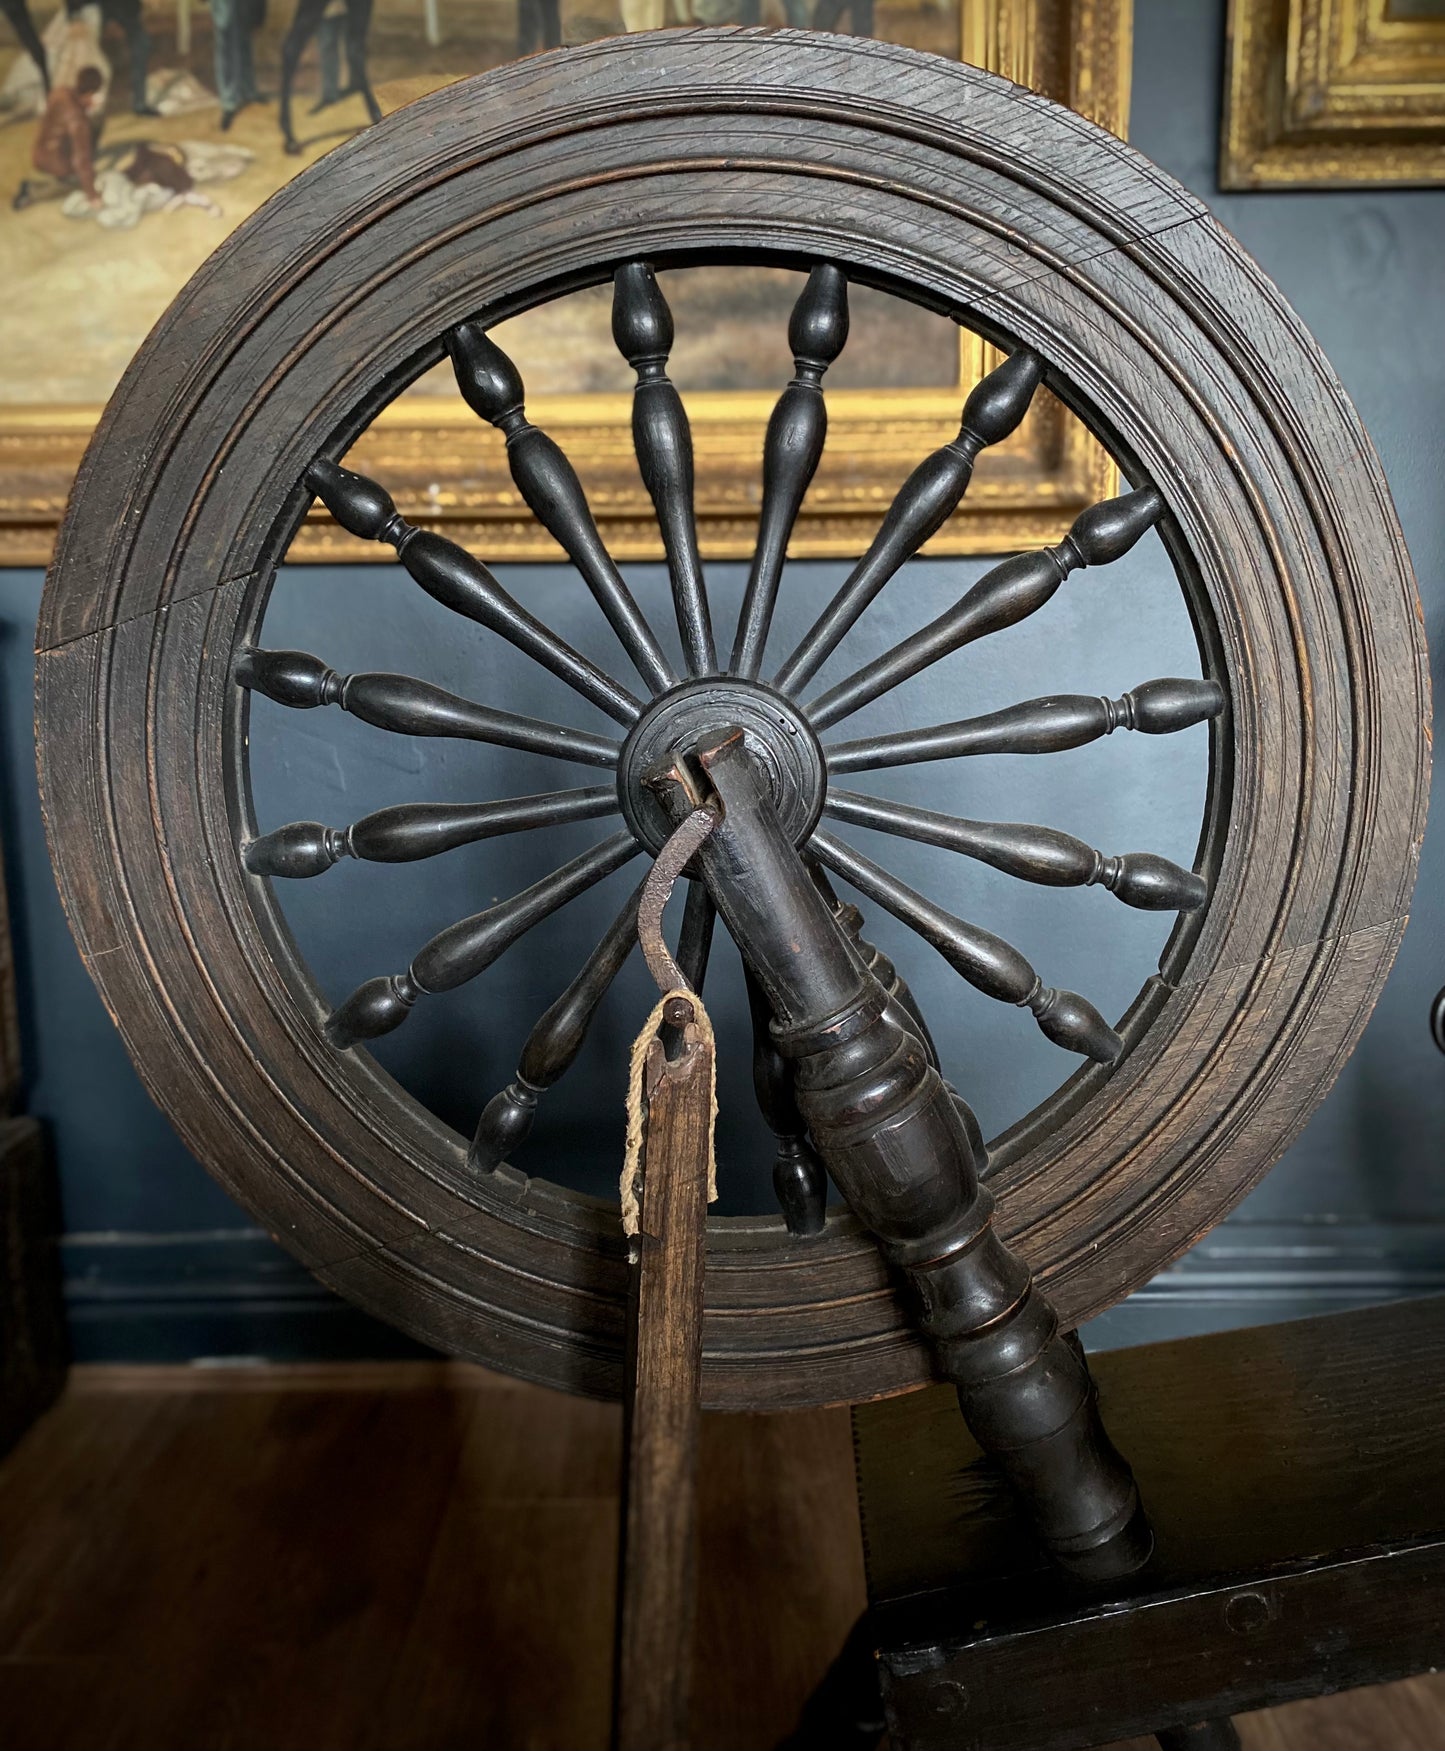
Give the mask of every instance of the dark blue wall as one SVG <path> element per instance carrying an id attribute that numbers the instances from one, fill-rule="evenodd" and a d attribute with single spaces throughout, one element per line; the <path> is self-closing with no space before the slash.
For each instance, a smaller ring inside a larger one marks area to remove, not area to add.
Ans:
<path id="1" fill-rule="evenodd" d="M 1202 198 L 1275 279 L 1326 351 L 1363 418 L 1380 454 L 1416 568 L 1439 695 L 1445 646 L 1445 351 L 1440 338 L 1441 287 L 1445 287 L 1445 190 L 1220 194 L 1215 173 L 1223 66 L 1224 6 L 1188 0 L 1137 0 L 1132 140 Z M 1396 966 L 1357 1051 L 1304 1135 L 1240 1212 L 1172 1275 L 1203 1299 L 1203 1315 L 1242 1322 L 1286 1308 L 1445 1285 L 1445 1065 L 1427 1037 L 1428 1004 L 1445 977 L 1445 820 L 1438 773 L 1412 918 Z M 1111 1319 L 1118 1331 L 1153 1317 L 1156 1295 L 1139 1311 L 1121 1309 Z"/>
<path id="2" fill-rule="evenodd" d="M 206 1178 L 146 1099 L 73 951 L 50 880 L 32 774 L 29 654 L 40 576 L 0 572 L 0 808 L 18 958 L 28 1106 L 50 1125 L 65 1203 L 67 1280 L 78 1354 L 97 1357 L 373 1353 L 402 1344 L 320 1292 Z M 1427 1002 L 1445 977 L 1444 826 L 1437 816 L 1426 843 L 1416 913 L 1396 970 L 1356 1056 L 1305 1135 L 1241 1212 L 1157 1284 L 1096 1324 L 1096 1343 L 1265 1318 L 1445 1283 L 1445 1188 L 1436 1169 L 1445 1103 L 1445 1068 L 1427 1039 Z M 1445 362 L 1438 339 L 1439 287 L 1445 283 L 1445 192 L 1219 196 L 1214 181 L 1223 39 L 1222 6 L 1137 0 L 1134 142 L 1206 199 L 1276 278 L 1332 358 L 1378 444 L 1414 557 L 1435 648 L 1444 634 L 1445 493 L 1441 493 Z M 1197 672 L 1197 655 L 1160 551 L 1151 539 L 1124 565 L 1058 600 L 1047 616 L 960 657 L 878 712 L 878 722 L 928 722 L 1051 688 L 1116 692 L 1152 674 Z M 286 715 L 261 702 L 253 719 L 253 779 L 260 825 L 313 816 L 338 825 L 386 802 L 520 793 L 557 783 L 554 770 L 523 756 L 386 740 L 337 714 Z M 420 868 L 339 867 L 320 882 L 287 887 L 287 914 L 324 990 L 337 997 L 364 974 L 399 967 L 429 931 L 523 884 L 598 832 L 587 827 L 540 842 L 495 842 Z M 1111 850 L 1145 846 L 1191 860 L 1203 786 L 1202 736 L 1167 741 L 1121 738 L 1052 762 L 977 762 L 949 779 L 948 806 L 976 816 L 1049 820 Z M 469 991 L 421 1009 L 378 1054 L 417 1095 L 462 1128 L 511 1067 L 522 1034 L 625 892 L 625 873 Z M 1116 1014 L 1145 977 L 1164 940 L 1161 920 L 1124 911 L 1099 891 L 1044 895 L 915 847 L 892 861 L 918 883 L 1021 943 L 1052 980 L 1082 988 Z M 293 569 L 278 583 L 266 639 L 318 650 L 339 667 L 406 667 L 468 692 L 496 645 L 458 630 L 387 568 Z M 872 934 L 904 964 L 989 1132 L 1002 1128 L 1044 1096 L 1066 1068 L 1018 1014 L 985 1004 L 905 934 L 880 921 Z M 533 1148 L 551 1176 L 600 1189 L 616 1171 L 621 1057 L 647 996 L 635 967 L 610 998 L 595 1044 L 550 1103 Z M 766 1153 L 739 1049 L 723 1067 L 724 1209 L 766 1207 Z M 917 565 L 850 647 L 865 656 L 953 596 L 977 566 Z M 604 657 L 607 643 L 568 572 L 538 566 L 509 573 L 510 585 Z M 504 670 L 506 704 L 585 721 L 548 677 L 532 679 L 518 662 Z M 797 618 L 839 573 L 824 563 L 791 570 L 782 613 Z M 742 1003 L 731 952 L 720 955 L 709 1001 L 724 1025 Z M 890 793 L 926 801 L 939 768 L 893 777 Z M 735 602 L 739 568 L 726 567 L 714 581 Z M 636 568 L 639 595 L 655 594 L 656 569 Z"/>

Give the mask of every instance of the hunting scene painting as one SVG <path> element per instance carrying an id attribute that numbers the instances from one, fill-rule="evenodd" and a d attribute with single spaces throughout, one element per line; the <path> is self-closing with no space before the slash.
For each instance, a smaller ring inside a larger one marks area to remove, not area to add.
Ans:
<path id="1" fill-rule="evenodd" d="M 957 57 L 961 39 L 958 0 L 472 0 L 60 0 L 0 0 L 0 256 L 6 263 L 6 299 L 0 318 L 0 410 L 103 404 L 146 333 L 190 275 L 235 226 L 308 163 L 385 114 L 444 84 L 545 48 L 682 22 L 792 24 L 867 34 Z M 763 364 L 753 337 L 780 330 L 793 292 L 789 276 L 754 271 L 745 287 L 694 281 L 695 319 L 678 327 L 709 342 L 677 361 L 683 387 L 746 389 Z M 626 369 L 617 360 L 618 383 L 595 378 L 611 349 L 592 345 L 606 318 L 583 297 L 508 324 L 510 344 L 533 389 L 581 392 L 624 387 Z M 956 376 L 956 345 L 920 312 L 930 344 L 889 349 L 910 363 L 909 387 L 948 383 Z"/>

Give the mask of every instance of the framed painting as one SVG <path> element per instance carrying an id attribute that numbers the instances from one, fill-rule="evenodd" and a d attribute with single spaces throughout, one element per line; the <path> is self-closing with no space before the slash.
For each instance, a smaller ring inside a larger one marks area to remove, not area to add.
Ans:
<path id="1" fill-rule="evenodd" d="M 1230 0 L 1228 64 L 1220 175 L 1224 188 L 1411 186 L 1445 183 L 1445 0 Z"/>
<path id="2" fill-rule="evenodd" d="M 0 0 L 0 254 L 7 263 L 5 308 L 0 313 L 0 564 L 45 563 L 85 442 L 131 355 L 182 284 L 228 232 L 308 162 L 390 110 L 438 86 L 538 49 L 684 20 L 840 27 L 964 59 L 1066 102 L 1122 136 L 1127 127 L 1132 0 L 414 0 L 61 0 L 48 17 L 30 0 Z M 955 432 L 962 396 L 992 362 L 991 348 L 947 319 L 864 287 L 856 290 L 853 343 L 829 374 L 829 448 L 791 544 L 795 555 L 841 555 L 863 546 L 909 465 Z M 700 539 L 713 557 L 749 554 L 755 527 L 762 429 L 790 366 L 784 333 L 799 277 L 785 271 L 707 267 L 667 275 L 680 338 L 671 367 L 692 419 L 698 462 Z M 530 415 L 562 441 L 587 487 L 604 534 L 619 557 L 660 557 L 655 521 L 631 451 L 629 370 L 606 344 L 611 293 L 598 287 L 510 320 L 498 332 L 528 381 Z M 557 557 L 549 539 L 525 513 L 501 459 L 501 440 L 462 404 L 446 374 L 429 372 L 384 411 L 354 449 L 357 466 L 390 482 L 402 513 L 499 559 Z M 1019 433 L 982 459 L 968 500 L 930 546 L 932 552 L 1006 551 L 1055 539 L 1077 511 L 1110 489 L 1110 459 L 1056 403 L 1042 395 Z M 318 511 L 292 544 L 293 559 L 358 558 L 360 548 Z"/>

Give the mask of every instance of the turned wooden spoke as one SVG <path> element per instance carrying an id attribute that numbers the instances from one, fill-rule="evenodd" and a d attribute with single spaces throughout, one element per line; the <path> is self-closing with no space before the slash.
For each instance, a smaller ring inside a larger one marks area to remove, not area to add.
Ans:
<path id="1" fill-rule="evenodd" d="M 704 884 L 695 880 L 688 883 L 675 960 L 693 990 L 699 994 L 703 992 L 710 957 L 716 919 L 716 910 Z"/>
<path id="2" fill-rule="evenodd" d="M 1194 910 L 1203 904 L 1208 894 L 1203 878 L 1154 853 L 1131 853 L 1107 856 L 1067 832 L 1033 824 L 975 821 L 847 791 L 830 790 L 824 811 L 833 818 L 956 851 L 1025 881 L 1056 887 L 1102 885 L 1127 905 L 1142 910 Z"/>
<path id="3" fill-rule="evenodd" d="M 1093 506 L 1080 514 L 1059 546 L 1011 557 L 988 571 L 954 606 L 919 631 L 821 694 L 807 709 L 816 730 L 827 728 L 970 642 L 1017 623 L 1046 605 L 1071 571 L 1090 565 L 1106 564 L 1123 556 L 1163 513 L 1163 501 L 1153 488 L 1145 488 Z"/>
<path id="4" fill-rule="evenodd" d="M 616 834 L 511 898 L 448 927 L 425 943 L 404 973 L 373 978 L 357 988 L 327 1020 L 325 1033 L 333 1045 L 342 1048 L 388 1033 L 403 1022 L 419 995 L 453 989 L 481 973 L 526 932 L 627 862 L 641 847 L 629 831 Z"/>
<path id="5" fill-rule="evenodd" d="M 376 483 L 321 457 L 306 470 L 306 484 L 321 498 L 338 522 L 355 536 L 390 543 L 415 581 L 438 602 L 497 633 L 618 721 L 630 725 L 641 712 L 641 702 L 536 619 L 499 584 L 488 568 L 459 545 L 433 532 L 414 527 L 401 518 L 388 494 Z"/>
<path id="6" fill-rule="evenodd" d="M 990 997 L 1030 1009 L 1041 1031 L 1059 1046 L 1110 1064 L 1122 1053 L 1122 1041 L 1090 1002 L 1075 993 L 1046 986 L 1024 955 L 1005 940 L 941 909 L 845 844 L 824 833 L 816 833 L 811 850 L 824 865 L 917 932 L 972 985 Z"/>
<path id="7" fill-rule="evenodd" d="M 766 995 L 750 970 L 745 967 L 746 984 L 753 1031 L 753 1085 L 759 1109 L 778 1146 L 772 1170 L 773 1189 L 790 1235 L 806 1239 L 822 1232 L 826 1222 L 827 1174 L 808 1138 L 806 1124 L 798 1110 L 791 1067 L 780 1051 L 772 1033 L 773 1013 Z"/>
<path id="8" fill-rule="evenodd" d="M 829 262 L 815 266 L 793 310 L 789 326 L 789 340 L 797 373 L 784 390 L 770 418 L 764 443 L 762 505 L 757 541 L 729 665 L 734 674 L 752 679 L 760 670 L 790 536 L 803 498 L 823 452 L 828 422 L 821 378 L 843 348 L 848 332 L 847 282 L 842 270 Z"/>
<path id="9" fill-rule="evenodd" d="M 286 707 L 307 709 L 331 704 L 372 725 L 392 733 L 471 740 L 600 767 L 615 767 L 621 744 L 608 738 L 481 705 L 417 679 L 383 671 L 341 675 L 315 656 L 300 651 L 247 648 L 239 656 L 234 673 L 238 683 Z"/>
<path id="10" fill-rule="evenodd" d="M 633 400 L 632 431 L 640 471 L 655 508 L 667 560 L 677 622 L 688 669 L 694 675 L 710 673 L 717 669 L 716 649 L 695 525 L 693 444 L 686 412 L 666 369 L 674 337 L 673 319 L 650 264 L 634 261 L 615 270 L 612 330 L 617 347 L 637 375 Z"/>
<path id="11" fill-rule="evenodd" d="M 637 944 L 637 915 L 643 887 L 639 884 L 571 983 L 536 1022 L 524 1045 L 513 1081 L 488 1103 L 480 1117 L 467 1160 L 474 1171 L 491 1172 L 514 1154 L 532 1131 L 539 1095 L 559 1081 L 577 1058 L 601 1002 Z"/>
<path id="12" fill-rule="evenodd" d="M 619 811 L 615 786 L 582 788 L 475 804 L 401 804 L 374 811 L 344 829 L 309 821 L 291 822 L 245 845 L 243 856 L 247 869 L 258 875 L 285 878 L 305 878 L 320 875 L 344 858 L 391 863 L 417 861 L 484 839 L 549 826 L 598 818 Z"/>
<path id="13" fill-rule="evenodd" d="M 474 411 L 504 434 L 511 474 L 528 507 L 576 565 L 637 670 L 654 693 L 667 689 L 677 679 L 651 628 L 605 546 L 574 468 L 554 440 L 529 422 L 525 414 L 523 382 L 514 364 L 477 322 L 467 322 L 454 329 L 446 338 L 460 392 Z"/>
<path id="14" fill-rule="evenodd" d="M 1076 694 L 1038 697 L 995 712 L 950 723 L 827 745 L 824 750 L 830 775 L 983 754 L 1044 754 L 1074 749 L 1124 728 L 1147 734 L 1172 734 L 1218 716 L 1226 704 L 1223 688 L 1215 681 L 1184 678 L 1163 678 L 1144 683 L 1116 699 Z"/>
<path id="15" fill-rule="evenodd" d="M 812 879 L 832 908 L 835 919 L 853 943 L 864 965 L 902 1012 L 897 1019 L 923 1043 L 931 1062 L 938 1068 L 940 1062 L 936 1044 L 922 1012 L 906 982 L 892 961 L 863 935 L 864 917 L 858 906 L 841 899 L 833 888 L 825 870 L 810 854 L 805 860 Z"/>
<path id="16" fill-rule="evenodd" d="M 864 918 L 859 908 L 838 898 L 821 866 L 810 861 L 810 874 L 834 909 L 834 916 L 853 942 L 864 964 L 891 1000 L 889 1012 L 900 1026 L 913 1033 L 923 1045 L 931 1064 L 941 1072 L 942 1066 L 937 1047 L 922 1011 L 907 982 L 888 957 L 863 936 Z M 988 1169 L 988 1150 L 976 1114 L 951 1083 L 945 1080 L 944 1084 L 967 1135 L 982 1176 Z"/>
<path id="17" fill-rule="evenodd" d="M 1022 347 L 980 382 L 965 401 L 959 435 L 916 466 L 895 497 L 869 549 L 773 679 L 781 691 L 793 692 L 806 685 L 897 571 L 953 514 L 966 492 L 979 451 L 1008 437 L 1024 418 L 1044 368 L 1037 355 Z"/>

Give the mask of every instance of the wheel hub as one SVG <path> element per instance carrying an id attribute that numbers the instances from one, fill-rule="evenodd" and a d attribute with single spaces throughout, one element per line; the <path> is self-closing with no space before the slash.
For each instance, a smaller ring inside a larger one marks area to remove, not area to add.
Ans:
<path id="1" fill-rule="evenodd" d="M 797 706 L 765 683 L 726 676 L 711 676 L 685 682 L 655 699 L 636 722 L 623 745 L 618 764 L 618 794 L 623 815 L 634 833 L 655 855 L 675 827 L 643 781 L 653 769 L 710 733 L 736 727 L 743 731 L 746 748 L 763 774 L 786 832 L 799 846 L 808 839 L 819 819 L 826 791 L 826 764 L 819 741 Z"/>

